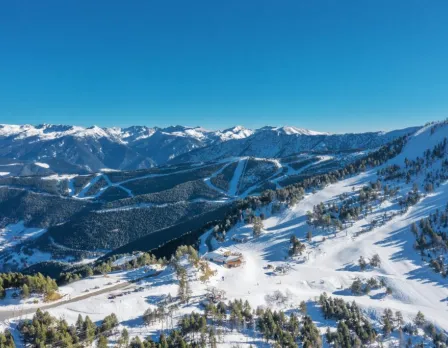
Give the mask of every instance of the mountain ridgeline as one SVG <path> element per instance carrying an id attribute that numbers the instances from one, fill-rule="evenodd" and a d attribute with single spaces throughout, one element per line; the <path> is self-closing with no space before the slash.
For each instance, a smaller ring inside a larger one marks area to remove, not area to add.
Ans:
<path id="1" fill-rule="evenodd" d="M 21 176 L 57 173 L 92 173 L 103 169 L 126 170 L 146 169 L 167 164 L 176 164 L 188 162 L 205 162 L 235 156 L 245 156 L 279 158 L 305 151 L 347 151 L 371 149 L 381 146 L 399 136 L 415 132 L 420 127 L 415 127 L 389 132 L 374 132 L 355 134 L 329 134 L 291 127 L 265 127 L 255 130 L 251 130 L 238 126 L 220 131 L 207 130 L 200 127 L 192 127 L 176 126 L 164 128 L 140 126 L 134 126 L 126 128 L 102 128 L 95 126 L 87 128 L 68 125 L 52 125 L 44 124 L 39 126 L 25 125 L 0 125 L 0 172 L 4 175 Z"/>

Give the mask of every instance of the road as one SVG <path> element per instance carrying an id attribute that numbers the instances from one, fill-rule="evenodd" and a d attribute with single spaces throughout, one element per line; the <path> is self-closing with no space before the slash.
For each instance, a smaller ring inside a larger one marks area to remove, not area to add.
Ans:
<path id="1" fill-rule="evenodd" d="M 130 281 L 124 281 L 115 285 L 95 291 L 83 294 L 69 299 L 43 305 L 38 307 L 26 308 L 19 308 L 22 306 L 15 306 L 19 309 L 9 310 L 0 310 L 0 321 L 5 321 L 10 319 L 28 314 L 31 314 L 37 311 L 37 309 L 45 310 L 61 306 L 67 304 L 78 302 L 91 297 L 114 291 L 119 289 L 123 289 L 143 279 L 159 275 L 161 272 L 160 270 L 159 272 L 149 275 Z"/>

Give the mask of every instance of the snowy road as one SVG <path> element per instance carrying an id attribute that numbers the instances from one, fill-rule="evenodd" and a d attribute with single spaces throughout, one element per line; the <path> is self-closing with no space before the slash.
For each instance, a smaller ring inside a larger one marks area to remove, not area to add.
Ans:
<path id="1" fill-rule="evenodd" d="M 123 281 L 115 285 L 95 291 L 93 291 L 69 299 L 30 308 L 25 308 L 23 309 L 18 306 L 12 310 L 0 310 L 0 321 L 4 321 L 20 316 L 20 317 L 27 314 L 31 314 L 37 311 L 37 309 L 46 310 L 85 300 L 86 299 L 103 294 L 109 293 L 121 289 L 125 289 L 132 286 L 135 283 L 143 279 L 154 277 L 160 274 L 159 272 L 153 274 L 142 277 L 132 281 Z"/>

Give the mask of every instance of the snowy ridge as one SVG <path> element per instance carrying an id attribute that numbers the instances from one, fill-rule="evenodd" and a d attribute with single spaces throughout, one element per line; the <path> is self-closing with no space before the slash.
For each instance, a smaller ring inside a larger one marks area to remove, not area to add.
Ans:
<path id="1" fill-rule="evenodd" d="M 154 167 L 168 163 L 203 162 L 235 156 L 247 156 L 269 158 L 277 158 L 304 151 L 333 151 L 376 148 L 406 133 L 415 132 L 419 127 L 389 132 L 376 132 L 356 134 L 330 134 L 291 126 L 279 127 L 264 127 L 253 130 L 238 126 L 222 130 L 210 130 L 200 127 L 172 126 L 163 128 L 156 127 L 134 126 L 123 128 L 116 127 L 104 128 L 96 126 L 88 127 L 44 124 L 35 126 L 31 125 L 14 125 L 0 124 L 0 148 L 3 158 L 15 163 L 24 161 L 18 165 L 25 169 L 15 171 L 24 175 L 30 175 L 42 172 L 66 174 L 96 172 L 104 168 L 119 170 L 130 170 Z M 38 168 L 38 163 L 46 163 L 48 167 Z"/>
<path id="2" fill-rule="evenodd" d="M 269 158 L 276 158 L 285 157 L 303 152 L 312 151 L 349 151 L 372 149 L 377 148 L 397 138 L 405 135 L 412 134 L 421 127 L 413 127 L 405 129 L 388 132 L 374 132 L 354 134 L 350 133 L 344 134 L 331 134 L 305 130 L 293 127 L 264 127 L 257 130 L 250 136 L 240 139 L 217 144 L 213 143 L 208 146 L 202 147 L 173 158 L 171 163 L 193 162 L 210 161 L 235 156 L 243 157 L 245 156 Z"/>
<path id="3" fill-rule="evenodd" d="M 133 126 L 125 128 L 114 127 L 108 128 L 102 128 L 97 126 L 85 127 L 66 125 L 58 125 L 44 124 L 36 126 L 30 125 L 16 125 L 0 124 L 0 137 L 12 137 L 16 139 L 34 138 L 41 141 L 48 140 L 52 140 L 68 136 L 72 136 L 81 138 L 85 137 L 102 138 L 107 138 L 122 142 L 129 143 L 148 138 L 155 134 L 158 131 L 164 134 L 182 137 L 189 137 L 201 140 L 208 138 L 219 138 L 223 141 L 233 139 L 240 139 L 251 135 L 254 132 L 241 126 L 237 126 L 221 131 L 215 131 L 207 130 L 201 127 L 191 127 L 177 126 L 164 128 L 140 126 Z"/>

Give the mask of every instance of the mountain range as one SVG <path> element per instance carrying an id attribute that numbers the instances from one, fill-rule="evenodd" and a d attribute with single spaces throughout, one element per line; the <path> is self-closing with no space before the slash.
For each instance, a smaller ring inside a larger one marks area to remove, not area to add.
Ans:
<path id="1" fill-rule="evenodd" d="M 104 169 L 127 170 L 144 169 L 167 164 L 191 162 L 205 162 L 233 156 L 275 157 L 283 157 L 305 151 L 340 151 L 374 149 L 402 135 L 413 133 L 420 127 L 413 127 L 387 132 L 371 132 L 363 133 L 331 134 L 293 127 L 275 127 L 269 126 L 253 130 L 238 126 L 222 130 L 208 130 L 200 127 L 173 126 L 165 128 L 140 126 L 103 128 L 94 126 L 88 128 L 70 125 L 59 125 L 43 124 L 35 126 L 31 125 L 10 125 L 2 124 L 0 128 L 0 172 L 4 175 L 24 175 L 62 173 L 85 173 L 96 172 Z"/>

